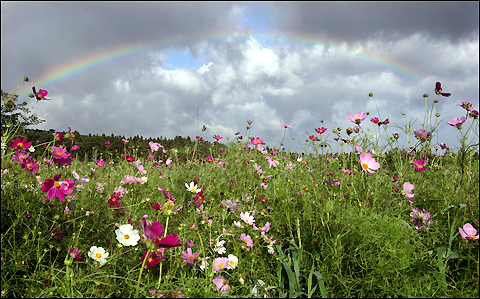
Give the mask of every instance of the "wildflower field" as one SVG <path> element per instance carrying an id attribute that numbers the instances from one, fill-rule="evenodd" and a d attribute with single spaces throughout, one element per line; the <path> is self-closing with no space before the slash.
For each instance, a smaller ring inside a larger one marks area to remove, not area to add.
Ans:
<path id="1" fill-rule="evenodd" d="M 416 127 L 409 125 L 403 128 L 404 135 L 415 140 L 408 149 L 398 144 L 399 133 L 387 137 L 386 128 L 391 121 L 364 112 L 346 111 L 344 116 L 352 121 L 352 128 L 312 128 L 317 134 L 309 135 L 304 154 L 293 153 L 281 148 L 267 149 L 261 136 L 255 136 L 254 120 L 247 120 L 245 134 L 228 141 L 204 126 L 193 147 L 167 148 L 156 142 L 148 142 L 149 153 L 138 152 L 128 139 L 123 139 L 123 151 L 99 153 L 82 161 L 75 155 L 75 135 L 69 132 L 53 132 L 50 142 L 40 143 L 23 137 L 19 122 L 2 125 L 1 191 L 1 297 L 374 297 L 477 297 L 479 290 L 479 203 L 478 112 L 471 102 L 451 103 L 461 117 L 444 123 L 432 112 L 439 100 L 450 97 L 437 82 L 433 96 L 423 95 L 426 105 L 424 123 Z M 457 146 L 432 142 L 439 126 L 451 126 L 451 134 L 458 134 L 461 141 Z M 207 134 L 216 140 L 206 156 L 200 156 L 198 148 Z M 32 99 L 40 103 L 49 97 L 47 91 L 33 89 Z M 2 99 L 2 113 L 15 105 L 15 98 Z M 341 142 L 352 151 L 332 154 L 333 146 Z M 365 128 L 373 126 L 382 138 L 372 138 Z M 281 123 L 278 130 L 288 130 L 292 125 Z"/>

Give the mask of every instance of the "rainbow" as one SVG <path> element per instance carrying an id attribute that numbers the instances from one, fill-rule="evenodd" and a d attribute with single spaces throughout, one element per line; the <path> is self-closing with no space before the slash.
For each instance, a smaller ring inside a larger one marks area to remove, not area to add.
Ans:
<path id="1" fill-rule="evenodd" d="M 147 50 L 161 47 L 166 48 L 175 46 L 190 42 L 210 41 L 219 40 L 245 40 L 251 37 L 259 39 L 263 39 L 309 45 L 322 45 L 339 51 L 380 67 L 417 82 L 426 76 L 412 67 L 400 64 L 392 59 L 371 51 L 362 50 L 358 51 L 339 46 L 332 42 L 317 37 L 312 35 L 298 34 L 292 34 L 280 37 L 274 34 L 256 34 L 223 32 L 214 34 L 198 36 L 198 35 L 174 37 L 160 41 L 157 40 L 124 45 L 93 54 L 49 70 L 39 78 L 29 82 L 31 84 L 22 84 L 18 92 L 20 98 L 28 96 L 32 91 L 31 86 L 36 86 L 37 89 L 47 89 L 55 84 L 63 81 L 74 76 L 92 69 L 136 54 Z"/>

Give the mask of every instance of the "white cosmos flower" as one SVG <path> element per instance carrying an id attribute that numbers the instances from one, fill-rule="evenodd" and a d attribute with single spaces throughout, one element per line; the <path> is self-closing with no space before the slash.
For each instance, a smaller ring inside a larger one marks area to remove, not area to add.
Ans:
<path id="1" fill-rule="evenodd" d="M 186 189 L 191 192 L 193 193 L 197 193 L 201 191 L 201 189 L 199 189 L 198 190 L 197 185 L 195 185 L 193 181 L 192 181 L 189 186 L 186 182 L 185 185 Z"/>
<path id="2" fill-rule="evenodd" d="M 135 230 L 132 225 L 128 224 L 124 224 L 126 225 L 122 225 L 117 229 L 115 231 L 117 240 L 123 245 L 126 246 L 135 246 L 137 245 L 140 238 L 138 230 Z"/>
<path id="3" fill-rule="evenodd" d="M 108 257 L 109 253 L 107 252 L 101 247 L 92 246 L 88 254 L 89 257 L 100 263 L 100 267 L 101 266 L 106 263 L 106 258 Z"/>
<path id="4" fill-rule="evenodd" d="M 215 246 L 214 251 L 218 253 L 218 254 L 222 254 L 226 252 L 226 249 L 223 244 L 226 242 L 223 239 L 222 241 L 218 240 Z"/>
<path id="5" fill-rule="evenodd" d="M 237 267 L 238 263 L 238 258 L 232 254 L 229 254 L 227 258 L 229 262 L 228 263 L 227 267 L 225 268 L 230 269 L 235 269 Z"/>

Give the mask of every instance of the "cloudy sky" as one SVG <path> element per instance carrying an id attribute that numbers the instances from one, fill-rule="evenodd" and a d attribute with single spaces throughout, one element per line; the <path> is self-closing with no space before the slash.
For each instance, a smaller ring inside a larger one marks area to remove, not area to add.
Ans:
<path id="1" fill-rule="evenodd" d="M 453 148 L 459 145 L 457 130 L 447 125 L 447 121 L 464 115 L 464 110 L 455 104 L 470 100 L 478 110 L 479 92 L 479 2 L 389 2 L 385 3 L 313 2 L 117 2 L 7 2 L 1 1 L 1 88 L 11 94 L 26 74 L 32 82 L 21 84 L 17 90 L 21 101 L 27 100 L 33 84 L 37 89 L 46 89 L 51 100 L 39 102 L 33 112 L 47 121 L 36 128 L 66 131 L 69 127 L 83 134 L 97 134 L 173 138 L 178 135 L 196 137 L 204 124 L 209 129 L 201 136 L 212 142 L 214 133 L 233 140 L 236 130 L 244 136 L 247 120 L 253 120 L 250 137 L 261 137 L 269 147 L 279 146 L 285 132 L 281 122 L 294 126 L 286 131 L 285 147 L 300 150 L 308 137 L 305 132 L 318 136 L 313 129 L 324 126 L 329 129 L 323 136 L 333 140 L 332 130 L 337 127 L 343 128 L 342 137 L 346 139 L 345 128 L 354 126 L 345 115 L 367 110 L 371 113 L 362 126 L 373 134 L 375 127 L 368 119 L 375 116 L 390 120 L 389 134 L 403 132 L 394 125 L 403 127 L 407 120 L 415 122 L 414 129 L 420 129 L 425 110 L 424 93 L 429 94 L 429 109 L 433 100 L 435 82 L 442 81 L 443 91 L 453 93 L 449 98 L 439 97 L 438 111 L 444 120 L 440 126 L 438 142 L 445 142 Z M 367 95 L 374 92 L 376 103 Z"/>

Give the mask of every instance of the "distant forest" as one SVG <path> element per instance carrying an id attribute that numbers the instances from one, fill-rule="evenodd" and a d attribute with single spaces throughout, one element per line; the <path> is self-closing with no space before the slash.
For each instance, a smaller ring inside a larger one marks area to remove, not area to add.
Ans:
<path id="1" fill-rule="evenodd" d="M 98 159 L 102 158 L 107 162 L 112 161 L 117 162 L 122 159 L 125 159 L 126 154 L 133 154 L 135 158 L 147 159 L 150 154 L 155 154 L 155 160 L 165 160 L 169 157 L 172 157 L 172 153 L 165 154 L 161 148 L 156 152 L 152 152 L 149 146 L 150 141 L 161 144 L 168 151 L 175 149 L 179 150 L 176 157 L 180 157 L 178 162 L 187 161 L 187 155 L 193 152 L 196 140 L 189 137 L 185 138 L 177 135 L 174 139 L 168 139 L 164 137 L 154 138 L 146 138 L 139 136 L 130 137 L 110 135 L 110 136 L 94 134 L 82 135 L 76 129 L 73 133 L 73 144 L 71 138 L 65 138 L 61 144 L 71 153 L 73 157 L 77 157 L 80 161 Z M 36 129 L 20 129 L 16 137 L 25 138 L 35 146 L 35 152 L 29 154 L 35 158 L 47 156 L 47 153 L 42 146 L 37 147 L 38 144 L 46 144 L 52 141 L 56 132 L 55 130 L 51 129 L 47 131 Z M 196 157 L 204 158 L 215 153 L 219 153 L 228 147 L 224 144 L 218 143 L 214 147 L 212 142 L 205 141 L 198 141 L 198 147 L 195 154 Z M 77 144 L 79 148 L 72 152 L 71 148 Z M 183 149 L 187 147 L 191 150 L 187 154 Z M 68 132 L 60 132 L 65 136 Z M 58 140 L 54 145 L 59 146 Z M 123 139 L 129 140 L 127 144 Z M 105 145 L 107 141 L 111 145 Z"/>

